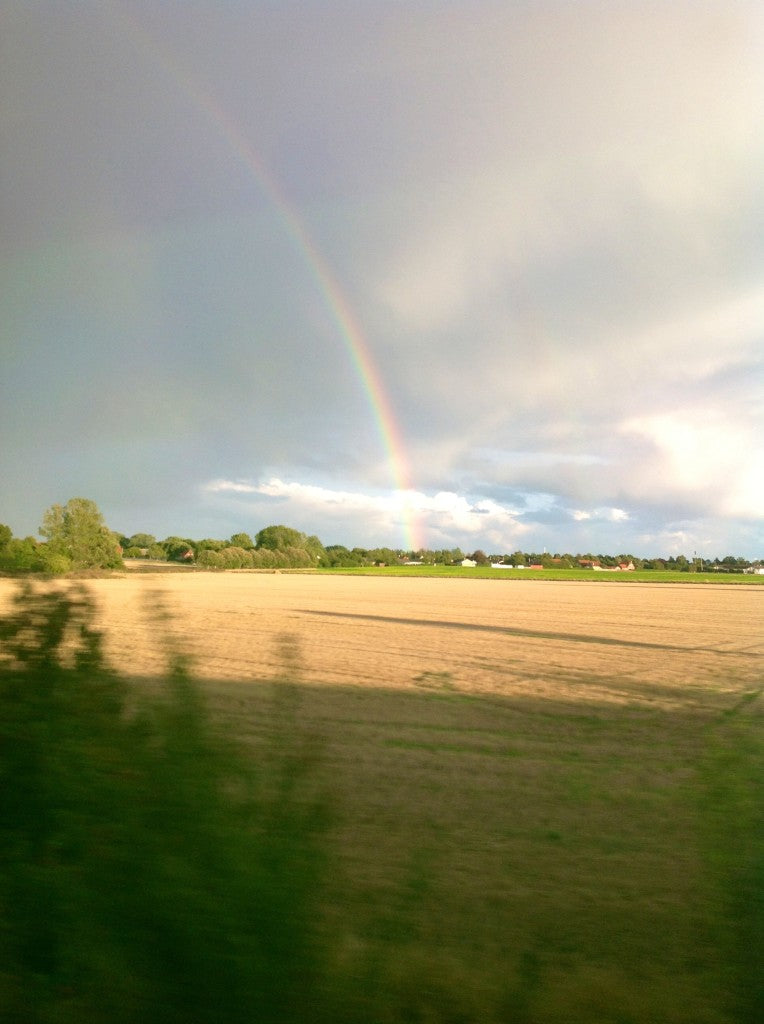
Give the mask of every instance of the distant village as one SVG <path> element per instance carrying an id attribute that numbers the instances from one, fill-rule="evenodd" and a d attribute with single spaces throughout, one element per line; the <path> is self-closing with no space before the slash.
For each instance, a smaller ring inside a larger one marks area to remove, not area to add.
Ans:
<path id="1" fill-rule="evenodd" d="M 514 562 L 496 561 L 489 559 L 490 567 L 496 569 L 516 569 L 543 570 L 547 568 L 571 568 L 569 564 L 563 564 L 563 558 L 551 558 L 547 564 L 540 562 L 535 562 L 515 564 Z M 634 561 L 620 562 L 615 565 L 604 565 L 597 559 L 580 559 L 577 564 L 580 568 L 606 572 L 635 571 Z M 475 567 L 479 564 L 476 560 L 469 558 L 463 558 L 460 564 L 465 567 Z"/>
<path id="2" fill-rule="evenodd" d="M 597 556 L 530 554 L 518 552 L 514 555 L 486 555 L 479 551 L 451 563 L 467 567 L 489 566 L 498 570 L 504 569 L 538 571 L 548 569 L 581 569 L 607 573 L 632 572 L 638 569 L 673 571 L 735 573 L 764 575 L 764 564 L 760 561 L 752 561 L 733 556 L 727 556 L 722 559 L 703 559 L 697 556 L 689 560 L 683 555 L 651 559 L 641 559 L 634 556 Z M 400 560 L 407 566 L 431 564 L 425 557 L 413 557 Z"/>

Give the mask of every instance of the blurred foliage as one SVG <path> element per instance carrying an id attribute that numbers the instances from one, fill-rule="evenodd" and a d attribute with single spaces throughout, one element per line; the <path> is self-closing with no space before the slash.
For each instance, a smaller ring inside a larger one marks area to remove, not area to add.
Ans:
<path id="1" fill-rule="evenodd" d="M 0 1020 L 39 1022 L 207 1022 L 322 1020 L 321 945 L 315 933 L 315 908 L 322 868 L 323 808 L 308 792 L 309 759 L 288 712 L 267 751 L 256 763 L 219 736 L 180 657 L 174 656 L 159 694 L 138 693 L 106 666 L 88 592 L 80 588 L 38 590 L 27 585 L 18 591 L 12 611 L 0 625 Z"/>

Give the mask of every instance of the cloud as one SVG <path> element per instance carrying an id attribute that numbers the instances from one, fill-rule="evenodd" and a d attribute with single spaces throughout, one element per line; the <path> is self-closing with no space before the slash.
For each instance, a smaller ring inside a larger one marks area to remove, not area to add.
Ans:
<path id="1" fill-rule="evenodd" d="M 206 484 L 204 489 L 208 492 L 213 494 L 222 493 L 246 494 L 261 493 L 260 489 L 256 486 L 252 484 L 235 481 L 217 480 Z"/>
<path id="2" fill-rule="evenodd" d="M 168 501 L 167 532 L 249 528 L 279 515 L 325 540 L 398 546 L 413 528 L 428 545 L 599 549 L 696 542 L 762 553 L 763 195 L 764 8 L 758 2 L 536 4 L 490 0 L 475 3 L 235 4 L 58 5 L 53 11 L 12 0 L 4 26 L 8 59 L 0 65 L 0 202 L 7 213 L 0 268 L 4 315 L 0 328 L 5 390 L 0 409 L 0 471 L 7 496 L 3 512 L 25 533 L 66 482 L 111 508 L 120 528 L 161 533 L 157 508 Z M 396 492 L 388 447 L 336 305 L 339 291 L 365 339 L 410 465 L 411 491 Z M 337 279 L 328 290 L 315 254 Z"/>
<path id="3" fill-rule="evenodd" d="M 577 522 L 596 520 L 601 520 L 616 523 L 627 521 L 630 517 L 628 512 L 619 508 L 597 508 L 590 511 L 575 509 L 570 511 L 572 518 Z"/>
<path id="4" fill-rule="evenodd" d="M 529 528 L 520 521 L 518 511 L 489 498 L 471 499 L 453 492 L 443 491 L 432 494 L 411 490 L 372 494 L 356 491 L 345 491 L 319 485 L 285 481 L 274 477 L 258 483 L 217 479 L 206 484 L 203 491 L 208 495 L 241 496 L 270 499 L 269 510 L 273 515 L 282 508 L 296 523 L 322 523 L 324 531 L 345 529 L 357 536 L 359 517 L 364 522 L 365 547 L 381 544 L 399 546 L 393 538 L 403 529 L 413 532 L 414 537 L 427 536 L 427 547 L 453 546 L 460 543 L 493 542 L 499 547 L 509 547 Z M 256 501 L 254 507 L 262 509 Z"/>
<path id="5" fill-rule="evenodd" d="M 640 487 L 649 487 L 651 478 L 660 477 L 662 496 L 681 496 L 710 513 L 723 517 L 757 519 L 764 508 L 764 456 L 760 444 L 761 432 L 740 420 L 735 423 L 715 409 L 695 408 L 669 413 L 631 419 L 622 424 L 623 433 L 634 435 L 646 442 L 645 454 L 633 467 L 631 492 L 636 495 Z"/>

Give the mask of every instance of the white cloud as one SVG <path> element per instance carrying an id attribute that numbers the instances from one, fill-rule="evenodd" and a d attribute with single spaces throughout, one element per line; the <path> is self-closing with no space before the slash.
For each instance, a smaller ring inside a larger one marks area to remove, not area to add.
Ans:
<path id="1" fill-rule="evenodd" d="M 644 498 L 651 488 L 665 500 L 679 496 L 721 516 L 758 519 L 764 510 L 764 451 L 759 433 L 754 424 L 727 414 L 717 408 L 687 408 L 674 413 L 657 414 L 629 419 L 621 425 L 622 433 L 640 438 L 647 445 L 632 467 L 631 492 Z"/>
<path id="2" fill-rule="evenodd" d="M 472 499 L 446 490 L 428 494 L 414 490 L 398 490 L 375 494 L 334 488 L 271 477 L 258 483 L 217 479 L 204 486 L 206 494 L 258 497 L 274 500 L 293 521 L 321 523 L 324 530 L 351 526 L 357 532 L 358 521 L 362 522 L 367 546 L 383 543 L 399 546 L 401 540 L 393 540 L 390 535 L 411 532 L 414 546 L 437 547 L 468 543 L 495 543 L 499 549 L 507 547 L 530 528 L 519 520 L 517 510 L 489 498 Z"/>
<path id="3" fill-rule="evenodd" d="M 210 493 L 257 493 L 258 489 L 255 485 L 242 482 L 222 480 L 216 480 L 206 484 L 204 490 Z"/>
<path id="4" fill-rule="evenodd" d="M 596 520 L 614 523 L 625 522 L 631 518 L 627 511 L 616 507 L 601 507 L 590 510 L 581 510 L 577 509 L 571 510 L 571 516 L 575 521 L 580 522 Z"/>
<path id="5" fill-rule="evenodd" d="M 701 297 L 689 313 L 674 309 L 671 316 L 623 339 L 621 347 L 624 355 L 634 368 L 654 366 L 660 374 L 680 386 L 691 380 L 703 381 L 739 365 L 752 364 L 761 358 L 761 333 L 764 322 L 764 282 L 752 287 L 741 287 L 715 299 Z M 728 409 L 729 416 L 734 417 L 735 409 Z M 681 390 L 677 396 L 681 402 Z"/>

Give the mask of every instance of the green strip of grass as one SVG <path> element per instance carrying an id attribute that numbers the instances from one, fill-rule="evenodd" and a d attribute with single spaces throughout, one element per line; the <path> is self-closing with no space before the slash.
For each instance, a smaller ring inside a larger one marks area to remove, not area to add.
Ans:
<path id="1" fill-rule="evenodd" d="M 399 566 L 320 568 L 314 571 L 324 574 L 408 577 L 443 577 L 454 578 L 508 580 L 586 581 L 606 583 L 651 583 L 749 585 L 764 585 L 764 576 L 737 574 L 696 573 L 650 570 L 637 570 L 629 572 L 606 572 L 578 569 L 554 569 L 532 570 L 432 565 L 416 566 Z"/>
<path id="2" fill-rule="evenodd" d="M 725 954 L 733 980 L 730 1012 L 738 1024 L 757 1024 L 764 1019 L 764 972 L 761 968 L 761 952 L 764 947 L 764 759 L 764 728 L 761 690 L 748 692 L 709 727 L 706 756 L 701 760 L 699 802 L 705 855 L 711 887 L 717 898 L 716 941 Z"/>

